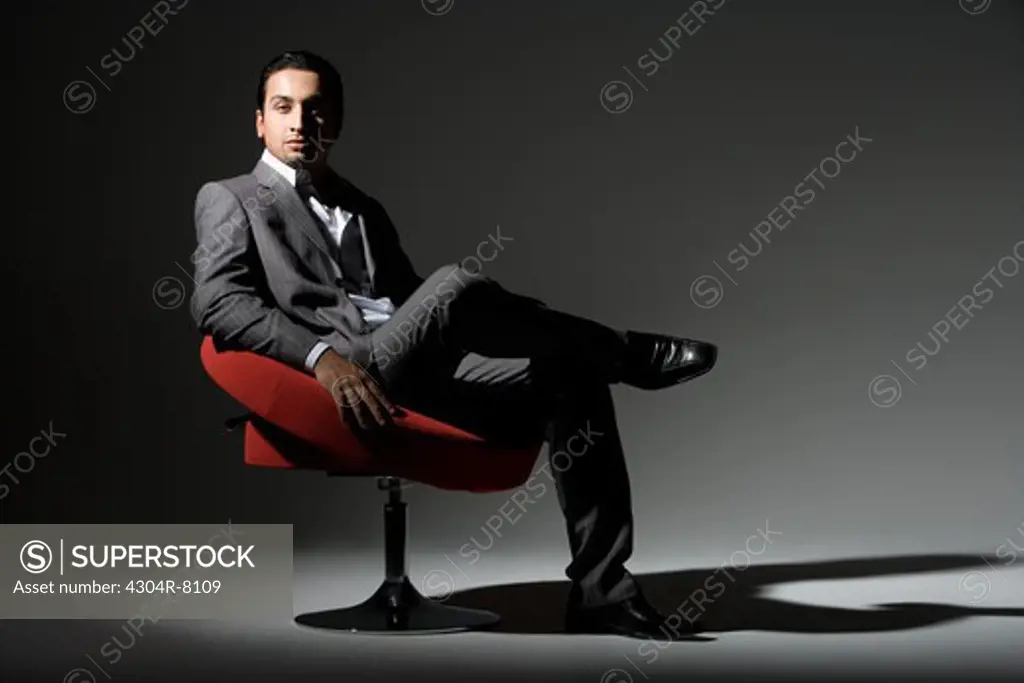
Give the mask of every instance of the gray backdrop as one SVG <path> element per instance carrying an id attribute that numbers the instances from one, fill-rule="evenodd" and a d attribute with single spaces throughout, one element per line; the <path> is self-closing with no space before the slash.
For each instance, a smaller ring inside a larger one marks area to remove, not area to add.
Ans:
<path id="1" fill-rule="evenodd" d="M 282 48 L 310 48 L 332 59 L 346 79 L 348 116 L 332 165 L 385 203 L 420 274 L 467 255 L 497 227 L 514 239 L 486 269 L 507 287 L 612 325 L 706 339 L 721 347 L 717 368 L 690 384 L 656 393 L 614 389 L 634 489 L 638 559 L 673 569 L 694 561 L 680 546 L 739 542 L 770 519 L 794 553 L 824 557 L 870 547 L 896 552 L 993 550 L 1021 524 L 1023 272 L 1022 153 L 1024 149 L 1024 6 L 1019 2 L 765 2 L 730 0 L 699 24 L 685 2 L 454 2 L 215 3 L 192 0 L 113 72 L 111 53 L 153 6 L 148 3 L 69 3 L 60 10 L 23 9 L 16 22 L 8 170 L 17 218 L 7 224 L 6 393 L 2 465 L 50 425 L 66 436 L 10 485 L 0 508 L 3 522 L 294 522 L 297 547 L 379 552 L 381 497 L 372 482 L 245 468 L 239 434 L 223 435 L 221 422 L 237 408 L 203 373 L 187 301 L 193 198 L 203 181 L 249 171 L 261 151 L 252 120 L 258 68 Z M 455 553 L 509 495 L 468 495 L 412 486 L 411 552 Z M 569 561 L 555 496 L 548 494 L 502 540 L 502 557 L 529 554 Z M 784 229 L 773 226 L 759 252 L 756 229 L 802 183 L 817 193 Z M 826 161 L 857 130 L 869 140 L 849 162 Z M 972 293 L 979 307 L 959 316 L 950 310 Z M 651 74 L 649 49 L 663 56 L 672 55 Z M 741 244 L 754 254 L 739 270 Z M 932 354 L 912 363 L 917 343 Z"/>

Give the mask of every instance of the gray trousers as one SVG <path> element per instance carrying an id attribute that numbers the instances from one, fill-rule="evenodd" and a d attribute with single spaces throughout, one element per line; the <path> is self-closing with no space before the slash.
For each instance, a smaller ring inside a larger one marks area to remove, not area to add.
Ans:
<path id="1" fill-rule="evenodd" d="M 624 348 L 624 333 L 591 320 L 548 308 L 543 302 L 508 291 L 492 279 L 468 273 L 455 264 L 434 271 L 387 322 L 372 331 L 373 353 L 369 371 L 378 379 L 391 401 L 491 440 L 514 445 L 548 442 L 549 475 L 553 478 L 565 520 L 572 559 L 565 572 L 572 583 L 572 597 L 587 606 L 600 606 L 636 595 L 635 578 L 623 567 L 633 550 L 633 524 L 629 481 L 610 389 Z"/>

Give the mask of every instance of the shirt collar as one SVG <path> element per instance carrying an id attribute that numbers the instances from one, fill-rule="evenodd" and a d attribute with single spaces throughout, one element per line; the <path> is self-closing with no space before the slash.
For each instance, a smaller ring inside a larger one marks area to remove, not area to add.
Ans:
<path id="1" fill-rule="evenodd" d="M 264 148 L 261 160 L 267 164 L 281 175 L 294 187 L 296 182 L 296 169 L 289 166 L 272 154 L 269 149 Z"/>
<path id="2" fill-rule="evenodd" d="M 283 162 L 275 156 L 265 147 L 260 159 L 282 176 L 295 188 L 296 185 L 297 170 Z M 319 204 L 324 202 L 318 200 Z M 350 212 L 342 210 L 346 213 Z"/>

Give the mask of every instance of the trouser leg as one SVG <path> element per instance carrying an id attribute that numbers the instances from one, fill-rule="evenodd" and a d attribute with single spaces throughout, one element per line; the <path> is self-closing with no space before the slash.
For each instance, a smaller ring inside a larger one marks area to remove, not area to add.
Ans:
<path id="1" fill-rule="evenodd" d="M 432 354 L 420 353 L 423 349 L 472 351 L 494 358 L 552 357 L 571 358 L 587 363 L 607 381 L 615 381 L 625 346 L 625 333 L 595 321 L 553 309 L 538 300 L 508 291 L 493 279 L 469 275 L 457 265 L 449 265 L 438 269 L 399 307 L 388 321 L 371 332 L 372 363 L 385 378 L 395 379 L 419 358 L 431 358 Z"/>
<path id="2" fill-rule="evenodd" d="M 636 579 L 623 567 L 633 551 L 633 523 L 630 484 L 610 387 L 604 382 L 584 378 L 570 384 L 555 397 L 556 407 L 547 426 L 547 440 L 550 448 L 549 465 L 557 487 L 559 502 L 564 516 L 573 559 L 566 572 L 585 607 L 617 602 L 637 593 Z"/>
<path id="3" fill-rule="evenodd" d="M 399 404 L 489 439 L 512 444 L 537 444 L 548 441 L 548 459 L 532 477 L 533 481 L 554 485 L 564 518 L 572 559 L 565 571 L 584 606 L 596 606 L 622 600 L 637 593 L 636 581 L 624 566 L 633 549 L 633 523 L 629 480 L 610 387 L 593 368 L 575 358 L 494 358 L 473 352 L 435 355 L 430 361 L 413 365 L 419 370 L 405 374 L 396 382 L 385 381 L 384 390 Z"/>

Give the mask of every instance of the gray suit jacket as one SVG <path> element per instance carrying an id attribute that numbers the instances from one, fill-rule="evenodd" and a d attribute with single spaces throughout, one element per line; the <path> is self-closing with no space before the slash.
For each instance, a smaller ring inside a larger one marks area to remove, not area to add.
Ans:
<path id="1" fill-rule="evenodd" d="M 324 229 L 290 182 L 261 160 L 250 173 L 204 184 L 197 193 L 194 210 L 198 246 L 192 256 L 196 283 L 190 304 L 192 315 L 201 333 L 211 335 L 218 349 L 250 350 L 304 371 L 304 360 L 317 341 L 324 341 L 344 357 L 365 367 L 370 362 L 371 346 L 369 331 L 360 311 L 340 287 L 341 273 Z M 332 171 L 331 181 L 344 199 L 342 208 L 353 213 L 362 231 L 367 263 L 376 297 L 390 297 L 397 308 L 423 281 L 402 249 L 397 232 L 381 204 Z"/>

